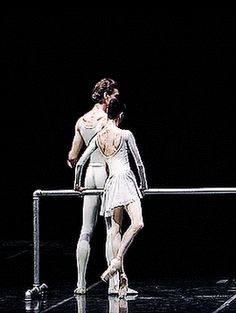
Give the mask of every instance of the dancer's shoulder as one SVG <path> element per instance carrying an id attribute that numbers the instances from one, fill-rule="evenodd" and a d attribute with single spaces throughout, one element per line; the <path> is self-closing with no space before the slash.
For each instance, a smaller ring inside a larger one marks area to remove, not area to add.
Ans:
<path id="1" fill-rule="evenodd" d="M 130 130 L 126 129 L 122 129 L 123 136 L 127 139 L 132 136 L 133 136 L 133 134 Z"/>

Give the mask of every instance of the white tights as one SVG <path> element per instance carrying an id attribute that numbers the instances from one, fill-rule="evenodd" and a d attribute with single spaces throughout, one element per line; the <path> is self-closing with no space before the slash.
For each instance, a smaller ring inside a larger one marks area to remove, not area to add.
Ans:
<path id="1" fill-rule="evenodd" d="M 77 287 L 86 289 L 86 274 L 87 266 L 90 254 L 90 240 L 93 234 L 94 229 L 96 225 L 101 203 L 100 196 L 91 195 L 89 196 L 84 196 L 83 203 L 83 207 L 82 226 L 79 239 L 77 245 L 76 253 L 77 269 L 77 275 L 78 273 L 77 282 Z M 88 166 L 86 173 L 85 180 L 85 187 L 95 189 L 104 187 L 105 181 L 107 177 L 105 166 Z"/>

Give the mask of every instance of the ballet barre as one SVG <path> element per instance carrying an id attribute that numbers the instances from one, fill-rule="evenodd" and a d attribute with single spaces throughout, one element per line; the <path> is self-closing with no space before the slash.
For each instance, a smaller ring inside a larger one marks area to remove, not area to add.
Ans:
<path id="1" fill-rule="evenodd" d="M 38 190 L 40 189 L 34 191 L 33 196 L 33 256 L 34 260 L 33 264 L 34 270 L 34 277 L 33 288 L 26 291 L 25 294 L 25 300 L 30 300 L 35 298 L 42 297 L 46 293 L 48 288 L 46 283 L 40 284 L 40 227 L 39 214 L 40 208 L 39 203 L 41 197 L 53 197 L 57 196 L 74 197 L 83 197 L 87 195 L 102 195 L 104 189 L 85 189 L 81 191 L 75 191 L 71 189 L 51 190 Z M 151 195 L 203 195 L 236 194 L 236 187 L 204 187 L 202 188 L 151 188 L 147 189 L 142 192 L 144 196 Z"/>

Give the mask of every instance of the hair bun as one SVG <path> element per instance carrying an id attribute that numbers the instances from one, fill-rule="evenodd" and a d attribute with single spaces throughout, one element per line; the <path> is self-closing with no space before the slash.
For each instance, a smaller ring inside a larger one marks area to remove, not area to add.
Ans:
<path id="1" fill-rule="evenodd" d="M 122 112 L 124 113 L 126 109 L 126 108 L 125 104 L 121 102 L 116 98 L 112 98 L 109 103 L 108 108 L 108 117 L 109 119 L 113 119 L 119 116 Z"/>

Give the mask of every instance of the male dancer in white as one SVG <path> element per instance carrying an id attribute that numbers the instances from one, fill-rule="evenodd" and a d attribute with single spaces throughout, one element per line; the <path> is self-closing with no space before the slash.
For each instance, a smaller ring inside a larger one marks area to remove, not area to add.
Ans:
<path id="1" fill-rule="evenodd" d="M 110 78 L 104 78 L 97 82 L 93 90 L 92 98 L 95 103 L 94 107 L 88 112 L 78 119 L 75 126 L 75 132 L 71 149 L 68 155 L 68 164 L 72 169 L 75 165 L 79 154 L 84 143 L 87 146 L 92 138 L 107 124 L 107 116 L 106 112 L 109 101 L 113 98 L 119 95 L 117 82 Z M 86 294 L 86 273 L 90 252 L 90 242 L 97 219 L 100 204 L 100 197 L 94 195 L 92 196 L 84 196 L 83 207 L 83 214 L 82 227 L 76 250 L 77 268 L 78 277 L 77 282 L 77 287 L 74 291 L 75 294 Z M 99 151 L 95 151 L 91 156 L 85 177 L 85 186 L 92 189 L 103 188 L 107 177 L 107 172 L 105 162 Z M 119 286 L 119 276 L 117 273 L 109 282 L 108 294 L 117 294 Z M 109 265 L 113 257 L 110 237 L 107 235 L 106 244 L 106 256 L 108 265 Z M 132 294 L 138 293 L 136 291 L 129 288 L 129 293 Z M 120 232 L 118 228 L 116 232 Z"/>
<path id="2" fill-rule="evenodd" d="M 133 134 L 128 130 L 121 130 L 118 126 L 121 121 L 125 107 L 115 98 L 109 102 L 108 111 L 108 121 L 106 125 L 92 140 L 80 158 L 76 165 L 74 189 L 79 191 L 83 189 L 81 186 L 82 170 L 86 162 L 92 153 L 99 151 L 108 165 L 109 176 L 105 184 L 100 214 L 105 216 L 108 226 L 108 233 L 112 238 L 113 254 L 113 258 L 105 272 L 101 276 L 102 280 L 108 282 L 118 271 L 120 275 L 119 295 L 123 295 L 127 294 L 128 288 L 128 280 L 123 270 L 123 258 L 134 238 L 139 231 L 143 226 L 143 221 L 141 203 L 142 193 L 141 191 L 147 189 L 147 185 L 145 169 L 138 150 Z M 122 212 L 124 208 L 127 212 L 131 221 L 130 225 L 123 235 L 121 241 L 118 238 L 118 233 L 115 229 L 120 229 Z M 135 176 L 130 167 L 128 152 L 132 153 L 138 170 L 140 181 L 140 190 L 138 187 Z"/>

